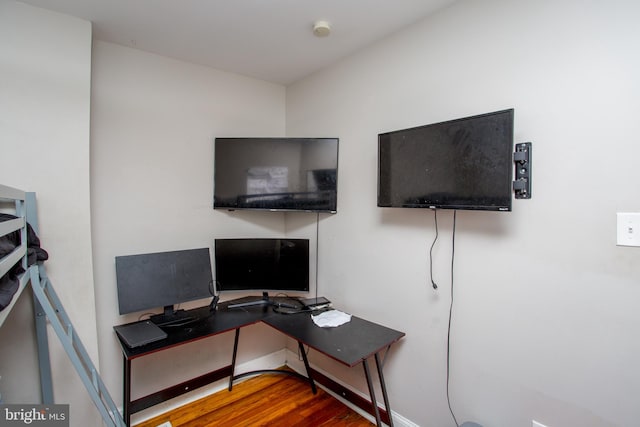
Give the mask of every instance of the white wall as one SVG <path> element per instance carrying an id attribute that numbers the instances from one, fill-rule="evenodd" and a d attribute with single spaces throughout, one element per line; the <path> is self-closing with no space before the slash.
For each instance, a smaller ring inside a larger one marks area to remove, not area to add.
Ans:
<path id="1" fill-rule="evenodd" d="M 42 246 L 50 253 L 50 259 L 45 264 L 50 278 L 88 352 L 97 364 L 97 349 L 91 244 L 89 197 L 90 82 L 91 78 L 91 26 L 89 22 L 10 1 L 0 1 L 0 172 L 0 183 L 36 193 Z M 6 403 L 40 403 L 40 396 L 34 342 L 32 307 L 26 292 L 0 333 L 0 391 Z M 69 403 L 73 425 L 97 425 L 98 414 L 54 334 L 50 334 L 55 403 Z"/>
<path id="2" fill-rule="evenodd" d="M 102 376 L 117 403 L 121 402 L 122 378 L 122 357 L 112 327 L 138 318 L 141 313 L 119 316 L 118 311 L 114 257 L 121 255 L 212 246 L 214 238 L 281 236 L 284 232 L 284 213 L 213 211 L 213 141 L 216 136 L 280 136 L 284 134 L 285 87 L 214 70 L 103 42 L 94 42 L 92 94 L 92 201 L 95 277 Z M 133 362 L 133 394 L 135 398 L 228 364 L 233 346 L 233 334 L 229 333 Z M 238 359 L 239 363 L 282 349 L 286 339 L 265 326 L 257 326 L 242 332 Z M 208 300 L 196 304 L 208 304 Z"/>
<path id="3" fill-rule="evenodd" d="M 533 141 L 533 200 L 515 200 L 513 213 L 459 211 L 457 215 L 451 355 L 451 404 L 458 421 L 473 420 L 486 426 L 530 426 L 532 418 L 549 426 L 629 426 L 638 424 L 637 398 L 640 391 L 640 374 L 637 368 L 640 283 L 640 249 L 615 246 L 616 211 L 640 211 L 639 124 L 637 119 L 640 103 L 639 2 L 473 0 L 462 1 L 430 18 L 287 88 L 287 134 L 327 134 L 340 136 L 339 213 L 321 222 L 319 277 L 319 291 L 351 312 L 407 332 L 406 338 L 393 348 L 384 368 L 393 410 L 423 427 L 454 425 L 446 400 L 446 339 L 451 287 L 452 211 L 439 211 L 440 238 L 435 249 L 434 275 L 440 289 L 434 292 L 429 281 L 428 251 L 435 234 L 433 211 L 376 208 L 377 133 L 514 107 L 516 142 Z M 366 392 L 360 370 L 348 370 L 312 354 L 313 361 Z"/>
<path id="4" fill-rule="evenodd" d="M 446 333 L 449 303 L 452 212 L 439 212 L 440 238 L 436 248 L 434 273 L 440 289 L 435 293 L 428 282 L 428 249 L 434 235 L 433 213 L 376 208 L 377 133 L 510 107 L 516 108 L 516 141 L 533 141 L 533 200 L 515 202 L 513 213 L 459 212 L 457 222 L 451 385 L 452 406 L 459 422 L 472 418 L 486 426 L 528 426 L 533 418 L 552 427 L 571 425 L 589 426 L 636 425 L 640 380 L 634 357 L 638 352 L 638 249 L 615 247 L 615 211 L 640 211 L 637 183 L 639 82 L 638 31 L 634 19 L 640 11 L 634 1 L 464 1 L 287 89 L 281 87 L 104 43 L 95 43 L 91 107 L 91 163 L 88 159 L 90 23 L 10 2 L 0 2 L 0 89 L 0 130 L 2 149 L 0 182 L 38 192 L 43 243 L 52 254 L 47 268 L 90 352 L 95 353 L 92 282 L 88 184 L 90 164 L 94 271 L 101 373 L 117 402 L 121 400 L 121 358 L 111 327 L 134 318 L 117 314 L 113 258 L 119 254 L 207 245 L 216 237 L 281 235 L 315 236 L 315 221 L 309 215 L 238 212 L 231 214 L 211 210 L 212 140 L 215 136 L 259 135 L 340 136 L 339 214 L 320 216 L 319 290 L 346 310 L 407 332 L 407 338 L 393 347 L 384 367 L 393 410 L 423 427 L 453 425 L 445 397 Z M 231 337 L 221 336 L 149 359 L 137 374 L 134 396 L 151 391 L 161 373 L 167 383 L 222 364 L 230 354 Z M 34 360 L 2 346 L 0 391 L 7 402 L 12 389 L 26 394 L 6 372 L 14 369 L 21 375 L 33 369 Z M 242 334 L 241 363 L 280 347 L 280 338 L 258 328 Z M 68 383 L 63 392 L 72 402 L 73 425 L 96 425 L 92 403 L 76 403 L 85 390 Z M 364 391 L 361 370 L 341 367 L 311 353 L 312 361 Z M 64 356 L 56 352 L 53 371 L 72 380 L 76 378 Z M 34 172 L 12 180 L 18 168 L 12 158 L 29 156 Z M 37 392 L 30 380 L 25 399 Z M 251 340 L 262 340 L 253 352 Z M 19 343 L 28 348 L 30 336 Z"/>

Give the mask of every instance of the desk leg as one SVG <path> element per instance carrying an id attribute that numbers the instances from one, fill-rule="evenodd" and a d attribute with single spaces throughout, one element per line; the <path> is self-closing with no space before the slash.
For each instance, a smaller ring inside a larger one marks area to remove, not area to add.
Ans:
<path id="1" fill-rule="evenodd" d="M 126 356 L 123 356 L 123 363 L 124 367 L 123 372 L 123 418 L 127 427 L 130 425 L 130 420 L 131 386 L 131 360 L 126 358 Z"/>
<path id="2" fill-rule="evenodd" d="M 232 359 L 231 368 L 231 372 L 229 382 L 228 390 L 231 391 L 233 386 L 233 382 L 235 373 L 235 368 L 237 352 L 238 345 L 239 339 L 240 328 L 235 329 L 235 336 L 233 352 Z"/>
<path id="3" fill-rule="evenodd" d="M 312 377 L 311 371 L 307 356 L 303 346 L 302 342 L 298 341 L 299 346 L 299 350 L 302 356 L 306 371 L 308 379 L 314 395 L 317 394 L 317 391 L 315 383 Z"/>
<path id="4" fill-rule="evenodd" d="M 374 388 L 373 382 L 371 377 L 367 359 L 363 359 L 363 365 L 371 399 L 371 403 L 373 407 L 374 415 L 376 419 L 376 424 L 378 427 L 382 426 L 381 416 L 378 408 Z"/>
<path id="5" fill-rule="evenodd" d="M 387 392 L 386 387 L 384 380 L 383 372 L 378 353 L 375 353 L 375 360 L 379 379 L 385 405 L 385 408 L 387 412 L 389 420 L 389 427 L 393 427 L 393 423 L 391 410 Z"/>

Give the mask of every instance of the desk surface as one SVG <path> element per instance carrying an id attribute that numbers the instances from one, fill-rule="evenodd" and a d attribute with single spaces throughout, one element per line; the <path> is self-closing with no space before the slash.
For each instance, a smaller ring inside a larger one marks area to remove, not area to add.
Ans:
<path id="1" fill-rule="evenodd" d="M 138 347 L 132 348 L 128 347 L 118 336 L 124 356 L 128 359 L 132 359 L 172 347 L 206 338 L 215 335 L 240 328 L 260 321 L 270 312 L 255 310 L 243 310 L 239 309 L 219 311 L 210 314 L 208 306 L 190 310 L 188 313 L 199 320 L 183 326 L 169 327 L 163 327 L 163 330 L 168 334 L 167 338 Z"/>
<path id="2" fill-rule="evenodd" d="M 269 306 L 253 306 L 230 309 L 227 307 L 231 302 L 220 303 L 216 312 L 210 312 L 208 306 L 192 310 L 186 313 L 199 320 L 187 325 L 163 328 L 168 336 L 164 339 L 134 348 L 129 348 L 117 334 L 125 360 L 124 367 L 123 400 L 124 416 L 128 426 L 131 414 L 182 394 L 186 392 L 226 377 L 233 379 L 237 345 L 240 328 L 259 322 L 263 322 L 297 341 L 302 351 L 302 345 L 306 345 L 331 358 L 350 367 L 362 362 L 364 367 L 372 403 L 376 401 L 373 385 L 369 372 L 367 358 L 376 355 L 375 359 L 386 408 L 385 418 L 392 426 L 392 419 L 387 417 L 391 412 L 378 355 L 378 353 L 402 338 L 405 333 L 353 316 L 350 322 L 337 327 L 323 328 L 314 324 L 310 312 L 298 312 L 292 309 L 274 309 Z M 226 332 L 236 330 L 233 356 L 231 365 L 138 399 L 131 401 L 131 375 L 132 359 Z M 368 410 L 361 401 L 359 405 L 375 415 L 377 425 L 382 425 L 381 411 L 375 403 Z M 315 391 L 312 374 L 305 354 L 303 354 L 308 378 Z M 292 303 L 291 299 L 281 299 L 275 298 L 276 302 Z"/>
<path id="3" fill-rule="evenodd" d="M 350 367 L 359 363 L 402 338 L 406 334 L 352 315 L 350 322 L 337 327 L 318 327 L 313 321 L 309 313 L 286 315 L 273 315 L 263 319 L 263 322 L 273 327 L 288 336 Z"/>
<path id="4" fill-rule="evenodd" d="M 133 359 L 141 356 L 243 327 L 254 323 L 263 322 L 292 338 L 348 366 L 353 366 L 394 343 L 403 337 L 405 333 L 353 316 L 350 322 L 337 327 L 329 328 L 318 327 L 312 320 L 309 311 L 293 314 L 281 314 L 266 306 L 258 306 L 227 309 L 228 302 L 219 304 L 219 309 L 211 315 L 207 307 L 190 310 L 193 316 L 201 319 L 185 326 L 163 328 L 168 334 L 167 338 L 140 347 L 130 348 L 120 341 L 124 356 L 128 359 Z M 291 299 L 285 302 L 291 303 Z"/>

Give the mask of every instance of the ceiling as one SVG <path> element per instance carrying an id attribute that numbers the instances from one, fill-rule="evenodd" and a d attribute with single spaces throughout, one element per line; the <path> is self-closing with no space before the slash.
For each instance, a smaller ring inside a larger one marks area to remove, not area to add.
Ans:
<path id="1" fill-rule="evenodd" d="M 275 83 L 287 85 L 318 70 L 447 6 L 457 0 L 21 0 L 25 3 L 88 20 L 93 23 L 93 35 L 95 39 L 114 43 Z M 313 25 L 318 19 L 331 23 L 331 34 L 327 37 L 317 37 L 312 33 Z"/>

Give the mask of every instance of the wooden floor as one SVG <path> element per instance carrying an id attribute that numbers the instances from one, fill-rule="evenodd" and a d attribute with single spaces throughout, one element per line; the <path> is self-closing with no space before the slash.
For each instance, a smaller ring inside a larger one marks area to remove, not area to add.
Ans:
<path id="1" fill-rule="evenodd" d="M 233 391 L 224 390 L 170 412 L 135 425 L 138 427 L 155 427 L 169 420 L 172 427 L 239 426 L 340 426 L 356 427 L 373 425 L 366 419 L 321 389 L 314 396 L 308 383 L 296 377 L 277 374 L 264 374 L 233 385 Z"/>

